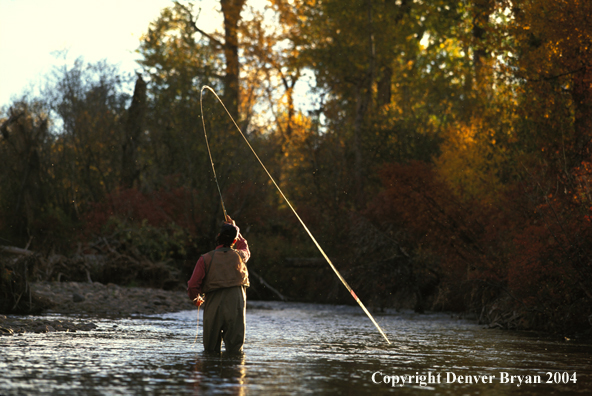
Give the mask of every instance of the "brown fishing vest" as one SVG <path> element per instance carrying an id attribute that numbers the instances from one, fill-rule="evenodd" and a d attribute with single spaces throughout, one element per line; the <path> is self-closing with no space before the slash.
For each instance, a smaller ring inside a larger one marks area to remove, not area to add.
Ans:
<path id="1" fill-rule="evenodd" d="M 247 268 L 240 255 L 234 249 L 228 248 L 219 248 L 204 255 L 205 267 L 205 277 L 202 289 L 204 293 L 223 288 L 238 286 L 249 286 L 248 272 Z"/>

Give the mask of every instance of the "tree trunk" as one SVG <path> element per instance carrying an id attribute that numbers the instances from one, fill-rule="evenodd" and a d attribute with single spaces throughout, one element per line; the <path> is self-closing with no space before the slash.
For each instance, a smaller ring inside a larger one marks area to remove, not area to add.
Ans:
<path id="1" fill-rule="evenodd" d="M 139 74 L 134 91 L 132 102 L 128 110 L 128 118 L 125 126 L 123 148 L 121 179 L 122 186 L 126 188 L 131 188 L 139 176 L 139 170 L 137 165 L 138 147 L 144 127 L 144 121 L 146 110 L 146 84 Z"/>
<path id="2" fill-rule="evenodd" d="M 356 108 L 353 131 L 354 174 L 356 197 L 356 206 L 360 207 L 364 204 L 365 167 L 362 143 L 362 135 L 365 129 L 367 114 L 372 101 L 372 90 L 375 80 L 375 70 L 376 58 L 374 36 L 374 31 L 372 9 L 372 0 L 366 0 L 368 27 L 368 64 L 366 73 L 359 82 L 357 87 L 356 102 Z"/>
<path id="3" fill-rule="evenodd" d="M 592 135 L 592 68 L 583 68 L 585 69 L 574 74 L 573 79 L 573 84 L 572 97 L 575 108 L 574 131 L 573 149 L 574 157 L 572 166 L 579 166 L 584 159 L 589 158 L 590 152 L 590 146 Z"/>
<path id="4" fill-rule="evenodd" d="M 391 103 L 392 90 L 391 87 L 393 75 L 393 68 L 387 65 L 382 67 L 380 71 L 381 75 L 377 85 L 377 99 L 379 107 L 385 106 Z"/>
<path id="5" fill-rule="evenodd" d="M 224 48 L 224 52 L 226 60 L 226 72 L 224 78 L 224 102 L 227 108 L 234 119 L 238 121 L 240 97 L 239 76 L 240 70 L 238 52 L 238 23 L 240 19 L 240 15 L 246 0 L 220 0 L 221 5 L 224 18 L 224 32 L 225 37 Z"/>
<path id="6" fill-rule="evenodd" d="M 487 47 L 485 34 L 486 34 L 489 18 L 493 10 L 494 5 L 492 0 L 474 0 L 473 13 L 473 26 L 472 30 L 473 42 L 473 64 L 475 76 L 475 84 L 478 97 L 485 99 L 491 95 L 491 75 L 492 71 L 490 66 L 491 60 Z"/>

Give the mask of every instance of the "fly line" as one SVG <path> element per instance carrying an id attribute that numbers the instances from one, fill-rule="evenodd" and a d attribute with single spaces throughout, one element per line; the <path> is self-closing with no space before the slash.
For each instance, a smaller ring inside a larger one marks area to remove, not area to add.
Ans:
<path id="1" fill-rule="evenodd" d="M 200 108 L 202 116 L 202 124 L 210 161 L 220 197 L 225 220 L 227 216 L 220 187 L 217 179 L 211 152 L 208 141 L 203 110 L 203 93 L 205 89 L 211 91 L 221 104 L 232 121 L 234 125 L 248 146 L 253 154 L 268 176 L 280 194 L 301 224 L 320 252 L 324 258 L 351 295 L 366 314 L 389 345 L 390 343 L 386 335 L 370 313 L 334 265 L 298 214 L 288 199 L 260 159 L 242 131 L 222 101 L 216 93 L 211 87 L 204 85 L 201 90 L 200 95 Z"/>

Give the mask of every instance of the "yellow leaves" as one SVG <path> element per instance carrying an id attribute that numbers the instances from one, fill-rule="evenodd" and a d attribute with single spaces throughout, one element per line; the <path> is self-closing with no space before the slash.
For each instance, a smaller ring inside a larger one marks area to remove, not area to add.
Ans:
<path id="1" fill-rule="evenodd" d="M 467 198 L 478 199 L 486 203 L 492 203 L 503 190 L 503 184 L 499 176 L 507 155 L 503 148 L 498 144 L 491 131 L 478 120 L 469 125 L 459 125 L 450 129 L 442 146 L 442 153 L 435 161 L 440 175 L 453 189 L 459 196 Z"/>
<path id="2" fill-rule="evenodd" d="M 583 64 L 589 63 L 592 55 L 586 51 L 592 37 L 592 31 L 589 26 L 589 22 L 592 15 L 592 1 L 573 1 L 539 0 L 537 1 L 525 2 L 521 8 L 522 17 L 517 21 L 516 32 L 523 43 L 524 52 L 522 59 L 523 66 L 537 74 L 550 75 L 557 75 L 575 70 Z"/>

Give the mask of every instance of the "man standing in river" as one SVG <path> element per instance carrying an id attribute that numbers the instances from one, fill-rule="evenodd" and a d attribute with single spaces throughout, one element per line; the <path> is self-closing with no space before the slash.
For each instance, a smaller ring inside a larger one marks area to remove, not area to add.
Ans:
<path id="1" fill-rule="evenodd" d="M 227 215 L 227 220 L 222 226 L 216 238 L 217 245 L 216 249 L 201 256 L 197 262 L 191 278 L 188 282 L 188 295 L 198 306 L 202 304 L 198 298 L 200 293 L 205 293 L 205 297 L 203 321 L 203 343 L 205 352 L 220 352 L 223 340 L 227 352 L 235 353 L 242 352 L 245 339 L 246 321 L 246 289 L 249 285 L 248 272 L 246 263 L 250 257 L 250 253 L 247 242 L 241 235 L 239 229 L 231 218 Z"/>

